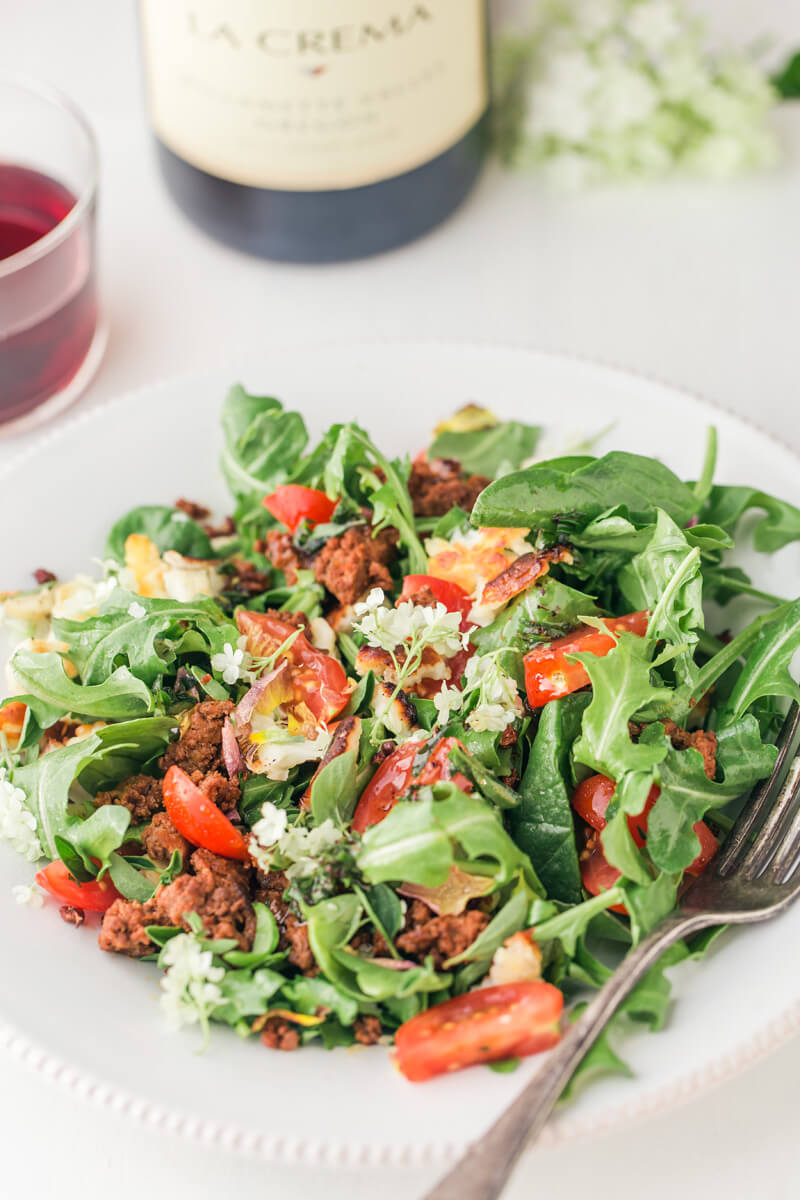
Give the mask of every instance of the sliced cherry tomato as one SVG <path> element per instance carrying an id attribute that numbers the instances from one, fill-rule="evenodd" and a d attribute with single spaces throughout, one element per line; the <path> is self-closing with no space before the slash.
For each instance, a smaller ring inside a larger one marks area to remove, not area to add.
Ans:
<path id="1" fill-rule="evenodd" d="M 175 828 L 194 845 L 204 848 L 224 857 L 247 861 L 249 857 L 247 843 L 242 835 L 214 803 L 208 799 L 180 767 L 173 765 L 168 770 L 164 778 L 162 787 L 166 811 Z"/>
<path id="2" fill-rule="evenodd" d="M 22 733 L 27 713 L 27 706 L 22 701 L 16 701 L 7 704 L 0 709 L 0 735 L 4 736 L 12 748 L 16 745 Z"/>
<path id="3" fill-rule="evenodd" d="M 362 833 L 368 828 L 384 819 L 413 782 L 428 786 L 443 780 L 452 780 L 461 790 L 471 791 L 471 784 L 462 774 L 451 770 L 448 753 L 459 742 L 454 737 L 441 738 L 428 757 L 422 769 L 415 778 L 413 771 L 416 756 L 424 752 L 427 743 L 416 741 L 404 742 L 381 764 L 362 794 L 351 825 L 356 832 Z"/>
<path id="4" fill-rule="evenodd" d="M 62 903 L 87 911 L 98 912 L 105 912 L 115 900 L 120 899 L 120 894 L 107 874 L 102 880 L 93 880 L 81 883 L 70 874 L 66 865 L 60 860 L 54 860 L 36 874 L 36 883 Z"/>
<path id="5" fill-rule="evenodd" d="M 457 584 L 443 580 L 431 575 L 421 575 L 409 575 L 404 578 L 400 599 L 402 601 L 410 599 L 417 593 L 427 588 L 433 595 L 437 601 L 443 604 L 449 612 L 460 612 L 463 618 L 467 617 L 473 605 L 473 601 L 467 592 Z"/>
<path id="6" fill-rule="evenodd" d="M 718 846 L 718 841 L 705 822 L 701 820 L 693 824 L 693 830 L 700 842 L 700 852 L 690 865 L 685 869 L 688 874 L 699 876 L 707 867 L 717 850 Z"/>
<path id="7" fill-rule="evenodd" d="M 329 521 L 336 507 L 336 501 L 331 499 L 322 491 L 295 484 L 287 484 L 279 487 L 270 495 L 264 498 L 263 504 L 274 517 L 294 533 L 301 522 L 305 519 L 312 526 Z"/>
<path id="8" fill-rule="evenodd" d="M 600 832 L 605 828 L 606 822 L 605 814 L 616 787 L 615 782 L 605 775 L 596 774 L 589 777 L 581 782 L 573 795 L 572 804 L 577 813 L 592 828 Z M 643 813 L 628 817 L 628 823 L 631 834 L 637 846 L 641 848 L 644 844 L 647 827 L 647 817 L 660 793 L 660 789 L 655 785 L 650 789 Z"/>
<path id="9" fill-rule="evenodd" d="M 606 827 L 606 811 L 616 786 L 615 782 L 606 776 L 597 774 L 589 777 L 580 784 L 573 795 L 572 804 L 579 816 L 593 829 L 599 832 Z M 621 875 L 607 861 L 599 844 L 582 865 L 583 886 L 594 895 L 612 885 Z M 685 870 L 691 875 L 700 875 L 713 857 L 718 847 L 717 839 L 702 819 L 692 826 L 700 842 L 700 853 Z M 634 841 L 639 848 L 645 845 L 649 815 L 661 792 L 659 785 L 652 785 L 642 814 L 628 816 L 628 825 Z M 616 911 L 625 911 L 617 905 Z"/>
<path id="10" fill-rule="evenodd" d="M 581 861 L 581 877 L 584 888 L 592 895 L 596 896 L 614 886 L 621 877 L 621 872 L 611 865 L 606 858 L 602 848 L 599 843 L 586 858 Z M 627 911 L 622 904 L 611 905 L 611 911 L 627 915 Z"/>
<path id="11" fill-rule="evenodd" d="M 318 722 L 327 723 L 339 714 L 346 705 L 350 694 L 344 669 L 340 663 L 328 654 L 312 646 L 303 633 L 298 634 L 295 626 L 269 615 L 241 610 L 236 614 L 238 629 L 248 638 L 248 647 L 252 653 L 265 657 L 273 653 L 289 638 L 296 635 L 284 655 L 290 661 L 293 690 L 296 702 L 303 702 Z"/>
<path id="12" fill-rule="evenodd" d="M 529 1055 L 549 1049 L 559 1041 L 559 1024 L 563 1007 L 563 994 L 551 984 L 538 981 L 486 987 L 461 995 L 432 1007 L 401 1025 L 396 1034 L 396 1064 L 403 1075 L 411 1081 L 419 1082 L 473 1065 Z"/>
<path id="13" fill-rule="evenodd" d="M 568 655 L 586 652 L 602 657 L 609 653 L 617 643 L 612 634 L 584 625 L 568 635 L 537 647 L 524 657 L 526 691 L 529 703 L 534 708 L 542 706 L 549 701 L 571 693 L 589 684 L 589 677 L 581 662 L 567 660 Z M 629 631 L 642 636 L 646 633 L 649 615 L 644 611 L 604 621 L 611 632 Z"/>

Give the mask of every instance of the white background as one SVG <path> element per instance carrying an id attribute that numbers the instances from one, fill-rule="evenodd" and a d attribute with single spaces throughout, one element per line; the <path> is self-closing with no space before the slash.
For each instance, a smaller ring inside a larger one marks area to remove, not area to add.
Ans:
<path id="1" fill-rule="evenodd" d="M 800 329 L 800 103 L 779 116 L 788 161 L 775 172 L 727 185 L 687 183 L 610 189 L 568 197 L 546 193 L 535 180 L 489 170 L 468 205 L 447 225 L 412 247 L 359 264 L 297 269 L 247 259 L 204 239 L 172 208 L 156 175 L 141 105 L 133 5 L 116 0 L 0 0 L 0 72 L 23 71 L 60 85 L 82 104 L 97 129 L 102 152 L 101 245 L 105 307 L 112 329 L 107 358 L 83 405 L 97 403 L 141 383 L 218 360 L 235 361 L 237 347 L 269 344 L 306 338 L 438 338 L 531 343 L 625 364 L 704 394 L 750 417 L 800 450 L 800 417 L 797 406 L 797 342 Z M 418 1197 L 432 1180 L 426 1172 L 325 1174 L 234 1158 L 148 1133 L 63 1094 L 6 1057 L 0 1057 L 0 1195 L 13 1200 L 30 1193 L 83 1200 L 88 1190 L 128 1200 L 153 1191 L 183 1200 L 191 1196 L 367 1198 L 379 1188 L 383 1200 Z M 521 1168 L 507 1195 L 556 1194 L 563 1200 L 689 1196 L 796 1198 L 796 1121 L 800 1044 L 796 1041 L 724 1087 L 658 1120 L 596 1140 L 535 1153 Z M 800 47 L 800 7 L 795 0 L 702 0 L 719 33 L 743 44 L 767 33 L 775 38 L 774 54 Z M 25 443 L 14 438 L 0 445 L 0 463 Z M 53 1020 L 58 1021 L 58 981 L 53 982 Z"/>

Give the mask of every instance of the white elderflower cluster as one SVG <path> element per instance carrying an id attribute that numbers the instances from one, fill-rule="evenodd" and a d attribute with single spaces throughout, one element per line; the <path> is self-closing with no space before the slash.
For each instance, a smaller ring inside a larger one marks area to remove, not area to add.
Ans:
<path id="1" fill-rule="evenodd" d="M 439 718 L 439 724 L 445 725 L 453 712 L 457 712 L 466 707 L 477 692 L 476 704 L 464 722 L 467 727 L 477 732 L 486 731 L 504 731 L 512 721 L 523 715 L 524 710 L 515 681 L 498 663 L 499 650 L 480 656 L 473 656 L 466 664 L 463 689 L 444 687 L 433 699 Z"/>
<path id="2" fill-rule="evenodd" d="M 254 824 L 251 831 L 250 846 L 251 855 L 265 874 L 270 871 L 276 858 L 287 864 L 284 868 L 287 878 L 306 878 L 315 873 L 320 854 L 341 840 L 343 835 L 330 818 L 318 826 L 308 829 L 301 826 L 288 827 L 287 813 L 268 801 L 262 805 L 260 820 Z"/>
<path id="3" fill-rule="evenodd" d="M 0 840 L 8 841 L 13 849 L 31 862 L 35 862 L 43 856 L 43 850 L 37 835 L 36 819 L 26 806 L 25 792 L 12 784 L 3 770 L 0 774 Z"/>
<path id="4" fill-rule="evenodd" d="M 223 997 L 218 985 L 225 973 L 224 968 L 214 966 L 212 951 L 202 949 L 195 935 L 181 932 L 166 943 L 159 957 L 159 964 L 167 970 L 161 982 L 162 991 L 161 1006 L 172 1026 L 176 1028 L 197 1023 L 207 1030 L 209 1017 Z"/>
<path id="5" fill-rule="evenodd" d="M 468 644 L 468 636 L 460 631 L 461 616 L 460 612 L 449 612 L 441 602 L 431 606 L 416 605 L 411 601 L 403 601 L 397 607 L 387 606 L 382 588 L 375 588 L 369 594 L 366 601 L 355 605 L 356 622 L 354 627 L 361 632 L 370 646 L 383 649 L 393 655 L 398 648 L 403 648 L 407 659 L 419 654 L 428 646 L 443 657 L 450 657 Z"/>
<path id="6" fill-rule="evenodd" d="M 629 174 L 660 176 L 676 168 L 723 178 L 743 169 L 772 165 L 778 158 L 778 141 L 767 120 L 777 96 L 764 74 L 745 53 L 714 54 L 709 48 L 704 24 L 689 13 L 685 0 L 575 0 L 569 5 L 552 2 L 540 7 L 526 70 L 528 79 L 524 133 L 514 156 L 540 164 L 555 182 L 568 187 Z"/>

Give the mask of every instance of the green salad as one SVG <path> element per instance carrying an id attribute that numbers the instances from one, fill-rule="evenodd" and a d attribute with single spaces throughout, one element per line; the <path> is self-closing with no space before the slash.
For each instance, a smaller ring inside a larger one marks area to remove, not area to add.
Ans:
<path id="1" fill-rule="evenodd" d="M 540 429 L 470 406 L 438 426 L 430 446 L 412 459 L 388 456 L 357 423 L 334 424 L 314 446 L 300 414 L 235 386 L 224 404 L 222 470 L 233 497 L 233 515 L 215 523 L 199 501 L 136 508 L 115 520 L 102 551 L 102 575 L 60 580 L 40 569 L 35 590 L 3 594 L 3 617 L 18 633 L 0 718 L 0 837 L 38 868 L 16 898 L 95 932 L 101 948 L 161 968 L 162 1004 L 174 1026 L 223 1024 L 269 1049 L 390 1043 L 398 1070 L 414 1082 L 482 1062 L 502 1069 L 557 1042 L 566 1009 L 575 1013 L 629 948 L 674 908 L 683 889 L 706 868 L 755 783 L 771 773 L 785 700 L 799 695 L 789 667 L 800 644 L 800 601 L 769 594 L 727 559 L 741 526 L 755 550 L 767 555 L 800 538 L 800 509 L 750 486 L 715 484 L 716 435 L 711 429 L 696 481 L 685 482 L 658 460 L 620 451 L 536 460 Z M 671 949 L 618 1012 L 611 1030 L 633 1019 L 660 1029 L 670 1000 L 665 968 L 706 951 L 705 935 Z M 589 1054 L 581 1070 L 626 1070 L 607 1036 Z M 733 636 L 724 606 L 743 595 L 754 618 Z"/>

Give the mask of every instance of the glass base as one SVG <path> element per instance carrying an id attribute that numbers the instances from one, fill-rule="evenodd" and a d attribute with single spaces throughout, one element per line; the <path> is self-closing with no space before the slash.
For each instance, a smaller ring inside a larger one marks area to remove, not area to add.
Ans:
<path id="1" fill-rule="evenodd" d="M 99 321 L 94 336 L 84 360 L 76 373 L 65 387 L 24 415 L 4 423 L 0 423 L 0 439 L 25 433 L 34 429 L 63 412 L 81 396 L 94 377 L 104 356 L 108 340 L 109 331 L 107 322 Z"/>

